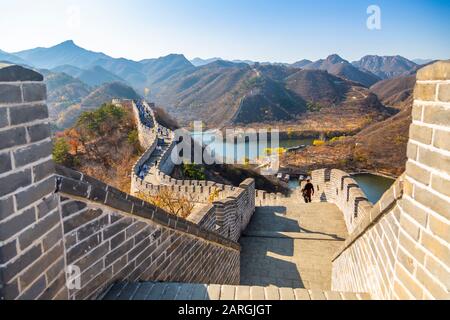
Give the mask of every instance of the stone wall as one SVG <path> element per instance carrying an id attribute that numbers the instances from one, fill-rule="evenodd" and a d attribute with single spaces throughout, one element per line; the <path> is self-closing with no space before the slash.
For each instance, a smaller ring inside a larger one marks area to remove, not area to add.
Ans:
<path id="1" fill-rule="evenodd" d="M 154 281 L 238 284 L 240 279 L 240 248 L 237 243 L 226 239 L 191 222 L 168 214 L 156 207 L 124 193 L 99 181 L 63 167 L 58 167 L 58 190 L 62 196 L 61 205 L 67 264 L 81 268 L 81 290 L 71 290 L 69 294 L 71 299 L 86 299 L 95 297 L 116 281 Z"/>
<path id="2" fill-rule="evenodd" d="M 373 298 L 386 299 L 450 299 L 450 117 L 450 61 L 441 61 L 420 70 L 417 75 L 417 82 L 414 95 L 414 103 L 408 148 L 408 160 L 405 173 L 361 221 L 334 260 L 332 283 L 333 290 L 345 290 L 370 292 Z"/>
<path id="3" fill-rule="evenodd" d="M 59 207 L 59 196 L 55 195 L 55 173 L 51 155 L 52 146 L 46 98 L 46 89 L 41 75 L 33 71 L 17 66 L 0 64 L 0 299 L 36 299 L 68 298 L 65 285 L 64 258 L 64 248 Z"/>
<path id="4" fill-rule="evenodd" d="M 158 165 L 149 164 L 150 171 L 143 180 L 139 175 L 140 169 L 144 163 L 148 163 L 150 158 L 155 159 L 156 148 L 158 141 L 157 137 L 153 135 L 145 135 L 142 139 L 150 146 L 133 167 L 131 190 L 132 195 L 144 194 L 155 195 L 167 188 L 174 197 L 186 197 L 196 204 L 208 205 L 211 201 L 210 196 L 218 192 L 218 199 L 210 206 L 203 206 L 195 212 L 195 222 L 214 221 L 215 226 L 208 225 L 209 230 L 213 230 L 233 241 L 239 240 L 241 234 L 249 222 L 255 210 L 255 199 L 256 193 L 254 179 L 247 179 L 238 187 L 208 181 L 186 180 L 178 180 L 171 177 L 174 166 L 172 159 L 172 153 L 176 146 L 173 132 L 164 128 L 158 124 L 148 104 L 144 103 L 154 124 L 164 130 L 168 131 L 167 146 L 163 147 L 162 153 L 157 157 Z M 135 113 L 136 121 L 140 123 L 139 113 Z M 136 106 L 133 102 L 133 109 L 137 110 Z M 139 131 L 140 135 L 147 132 Z"/>
<path id="5" fill-rule="evenodd" d="M 211 209 L 196 223 L 172 216 L 162 210 L 81 173 L 59 166 L 55 169 L 51 156 L 52 146 L 46 99 L 46 90 L 41 74 L 18 66 L 0 65 L 0 299 L 80 299 L 95 298 L 98 294 L 116 281 L 135 281 L 140 280 L 238 284 L 240 276 L 240 245 L 214 232 L 215 222 Z M 69 278 L 79 269 L 80 288 L 76 287 L 78 280 Z"/>

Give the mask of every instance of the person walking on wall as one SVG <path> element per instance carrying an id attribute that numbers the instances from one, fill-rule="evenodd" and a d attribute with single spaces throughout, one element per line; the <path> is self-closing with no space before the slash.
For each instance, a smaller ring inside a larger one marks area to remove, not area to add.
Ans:
<path id="1" fill-rule="evenodd" d="M 306 204 L 307 203 L 311 203 L 312 201 L 312 195 L 313 197 L 315 192 L 314 187 L 310 180 L 308 178 L 307 183 L 303 189 L 302 188 L 302 193 Z"/>

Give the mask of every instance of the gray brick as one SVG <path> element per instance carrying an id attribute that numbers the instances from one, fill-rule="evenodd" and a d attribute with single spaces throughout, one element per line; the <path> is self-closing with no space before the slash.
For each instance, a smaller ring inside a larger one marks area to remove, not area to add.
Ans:
<path id="1" fill-rule="evenodd" d="M 43 140 L 51 136 L 50 124 L 42 123 L 41 124 L 37 124 L 33 126 L 27 127 L 27 129 L 30 139 L 31 142 L 35 142 Z"/>
<path id="2" fill-rule="evenodd" d="M 30 145 L 19 149 L 14 152 L 15 165 L 18 167 L 26 165 L 30 163 L 38 161 L 40 159 L 45 158 L 51 155 L 52 151 L 52 142 L 48 141 L 42 143 Z"/>
<path id="3" fill-rule="evenodd" d="M 36 245 L 25 252 L 21 254 L 21 256 L 13 262 L 9 264 L 4 267 L 0 268 L 0 277 L 3 281 L 7 283 L 12 279 L 18 274 L 20 274 L 23 270 L 29 266 L 36 260 L 40 257 L 42 253 L 40 245 Z"/>
<path id="4" fill-rule="evenodd" d="M 3 283 L 1 287 L 0 285 L 0 301 L 3 300 L 11 300 L 16 299 L 19 294 L 19 290 L 18 281 L 17 279 L 12 282 L 4 284 Z"/>
<path id="5" fill-rule="evenodd" d="M 2 222 L 0 222 L 0 241 L 6 241 L 11 237 L 24 229 L 30 225 L 35 222 L 35 208 L 33 207 L 10 219 Z"/>
<path id="6" fill-rule="evenodd" d="M 92 250 L 89 254 L 78 260 L 76 264 L 81 270 L 85 270 L 87 269 L 98 261 L 104 258 L 104 257 L 109 251 L 109 243 L 107 242 L 103 242 L 102 244 Z"/>
<path id="7" fill-rule="evenodd" d="M 27 83 L 22 85 L 24 103 L 25 102 L 43 101 L 46 100 L 47 93 L 46 92 L 46 85 L 43 83 Z"/>
<path id="8" fill-rule="evenodd" d="M 129 250 L 130 251 L 133 246 L 134 240 L 130 239 L 117 248 L 106 255 L 105 260 L 105 266 L 109 266 L 110 265 L 115 261 L 126 254 Z"/>
<path id="9" fill-rule="evenodd" d="M 34 300 L 45 290 L 46 286 L 46 282 L 45 275 L 43 275 L 28 289 L 17 299 L 22 300 Z"/>
<path id="10" fill-rule="evenodd" d="M 1 128 L 5 127 L 9 125 L 9 122 L 7 116 L 7 108 L 0 108 L 0 128 Z"/>
<path id="11" fill-rule="evenodd" d="M 42 218 L 52 211 L 57 207 L 58 203 L 58 196 L 55 194 L 47 197 L 37 206 L 38 218 Z"/>
<path id="12" fill-rule="evenodd" d="M 52 230 L 43 238 L 42 243 L 44 252 L 49 250 L 50 248 L 54 246 L 54 244 L 63 239 L 62 229 L 60 224 L 57 224 L 54 228 L 53 230 Z"/>
<path id="13" fill-rule="evenodd" d="M 13 199 L 14 198 L 10 197 L 8 198 L 7 198 L 0 200 L 0 221 L 4 220 L 6 218 L 12 214 L 14 212 L 14 208 Z"/>
<path id="14" fill-rule="evenodd" d="M 34 177 L 33 182 L 37 182 L 42 180 L 48 177 L 53 174 L 54 174 L 55 166 L 53 160 L 49 160 L 45 162 L 37 165 L 33 167 L 33 175 Z"/>
<path id="15" fill-rule="evenodd" d="M 44 255 L 43 255 L 30 266 L 19 278 L 20 288 L 26 288 L 32 283 L 40 276 L 43 275 L 45 270 L 49 267 L 60 257 L 64 254 L 62 244 L 59 244 L 50 251 Z"/>
<path id="16" fill-rule="evenodd" d="M 87 198 L 88 194 L 88 184 L 83 182 L 73 180 L 62 177 L 59 184 L 59 192 L 68 194 L 69 195 L 76 196 L 84 198 Z"/>
<path id="17" fill-rule="evenodd" d="M 31 183 L 31 169 L 26 170 L 10 174 L 0 179 L 0 196 L 3 196 L 12 193 L 18 189 L 29 186 Z"/>
<path id="18" fill-rule="evenodd" d="M 18 103 L 22 103 L 22 96 L 20 86 L 16 85 L 4 84 L 0 84 L 0 104 Z"/>
<path id="19" fill-rule="evenodd" d="M 70 216 L 81 211 L 87 207 L 87 205 L 85 202 L 77 201 L 71 201 L 73 202 L 64 203 L 62 206 L 62 217 L 65 218 Z"/>
<path id="20" fill-rule="evenodd" d="M 81 241 L 99 231 L 109 224 L 109 219 L 106 215 L 101 218 L 97 220 L 91 222 L 81 227 L 77 232 L 79 241 Z"/>
<path id="21" fill-rule="evenodd" d="M 18 128 L 14 128 L 10 129 L 0 132 L 0 150 L 3 149 L 10 148 L 14 146 L 16 146 L 23 145 L 27 143 L 26 137 L 26 133 L 25 128 L 19 127 Z"/>
<path id="22" fill-rule="evenodd" d="M 4 64 L 0 69 L 0 82 L 7 82 L 30 81 L 43 81 L 43 76 L 37 72 L 33 70 L 25 68 L 21 66 L 12 64 L 10 65 Z"/>
<path id="23" fill-rule="evenodd" d="M 49 282 L 52 282 L 52 280 L 57 278 L 59 274 L 64 271 L 64 256 L 62 253 L 58 259 L 46 272 L 46 275 Z"/>
<path id="24" fill-rule="evenodd" d="M 76 215 L 72 215 L 69 219 L 65 220 L 63 224 L 64 228 L 64 233 L 68 233 L 75 229 L 76 229 L 86 224 L 91 221 L 96 219 L 102 215 L 102 210 L 98 209 L 100 210 L 88 210 Z"/>
<path id="25" fill-rule="evenodd" d="M 47 106 L 42 104 L 32 105 L 18 106 L 10 109 L 10 117 L 11 125 L 16 125 L 34 121 L 37 120 L 47 119 L 49 116 Z"/>
<path id="26" fill-rule="evenodd" d="M 111 238 L 111 250 L 115 249 L 116 248 L 125 241 L 125 232 L 122 232 Z"/>
<path id="27" fill-rule="evenodd" d="M 37 239 L 41 237 L 48 232 L 60 221 L 59 216 L 59 211 L 54 211 L 53 213 L 40 220 L 31 228 L 27 230 L 19 236 L 19 242 L 21 250 L 23 250 L 29 246 Z"/>
<path id="28" fill-rule="evenodd" d="M 50 284 L 48 285 L 44 291 L 38 298 L 40 300 L 50 300 L 56 297 L 56 296 L 61 289 L 65 287 L 66 283 L 66 281 L 65 274 L 63 273 Z"/>
<path id="29" fill-rule="evenodd" d="M 8 243 L 1 245 L 0 246 L 0 265 L 3 264 L 4 264 L 9 261 L 17 255 L 17 251 L 16 246 L 17 246 L 17 242 L 14 238 L 14 240 Z"/>
<path id="30" fill-rule="evenodd" d="M 70 249 L 67 253 L 67 264 L 71 264 L 84 255 L 90 251 L 91 251 L 101 243 L 101 234 L 97 234 L 93 236 L 92 236 L 86 240 L 77 244 L 77 245 Z"/>
<path id="31" fill-rule="evenodd" d="M 49 195 L 54 192 L 55 188 L 55 181 L 54 177 L 49 177 L 49 178 L 39 183 L 34 185 L 27 189 L 15 195 L 18 210 L 19 210 Z"/>
<path id="32" fill-rule="evenodd" d="M 112 192 L 108 192 L 105 204 L 119 210 L 129 213 L 131 213 L 132 207 L 132 203 L 126 199 L 126 196 L 116 194 L 116 193 Z"/>
<path id="33" fill-rule="evenodd" d="M 8 152 L 0 154 L 0 174 L 4 173 L 11 170 L 12 169 L 11 158 L 10 154 L 11 153 Z"/>
<path id="34" fill-rule="evenodd" d="M 107 239 L 110 238 L 115 235 L 124 230 L 134 222 L 131 218 L 124 218 L 119 221 L 108 227 L 103 230 L 103 239 Z"/>
<path id="35" fill-rule="evenodd" d="M 81 180 L 83 175 L 81 173 L 66 167 L 65 167 L 58 164 L 55 166 L 56 172 L 59 176 L 60 176 L 74 180 Z"/>

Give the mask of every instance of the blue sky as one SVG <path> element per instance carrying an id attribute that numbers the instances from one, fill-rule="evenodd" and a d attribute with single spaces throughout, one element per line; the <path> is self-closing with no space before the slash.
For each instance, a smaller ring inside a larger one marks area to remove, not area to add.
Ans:
<path id="1" fill-rule="evenodd" d="M 305 58 L 314 60 L 335 52 L 349 60 L 355 60 L 366 54 L 390 55 L 399 54 L 409 58 L 450 58 L 450 1 L 446 0 L 327 0 L 145 0 L 89 0 L 39 0 L 0 0 L 0 49 L 10 52 L 41 46 L 48 47 L 72 38 L 80 46 L 96 51 L 101 51 L 115 57 L 124 57 L 136 60 L 162 56 L 171 53 L 183 53 L 189 58 L 200 57 L 205 58 L 219 56 L 226 59 L 247 59 L 259 61 L 292 62 Z M 374 4 L 381 8 L 381 30 L 370 30 L 366 27 L 367 7 Z"/>

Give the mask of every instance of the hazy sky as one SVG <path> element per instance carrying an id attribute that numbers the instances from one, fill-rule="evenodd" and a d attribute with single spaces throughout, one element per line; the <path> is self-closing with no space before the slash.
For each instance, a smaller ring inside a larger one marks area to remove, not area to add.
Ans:
<path id="1" fill-rule="evenodd" d="M 124 57 L 137 60 L 162 56 L 171 53 L 183 53 L 189 58 L 200 57 L 205 58 L 218 56 L 227 59 L 247 59 L 259 61 L 293 62 L 305 58 L 313 60 L 324 57 L 331 53 L 337 53 L 349 60 L 355 60 L 366 54 L 390 55 L 399 54 L 409 58 L 450 58 L 450 1 L 424 0 L 302 0 L 104 0 L 0 0 L 0 49 L 10 52 L 41 46 L 48 47 L 72 38 L 78 45 L 91 50 L 104 52 L 114 57 Z M 368 5 L 377 4 L 381 10 L 381 30 L 369 30 L 366 25 Z"/>

